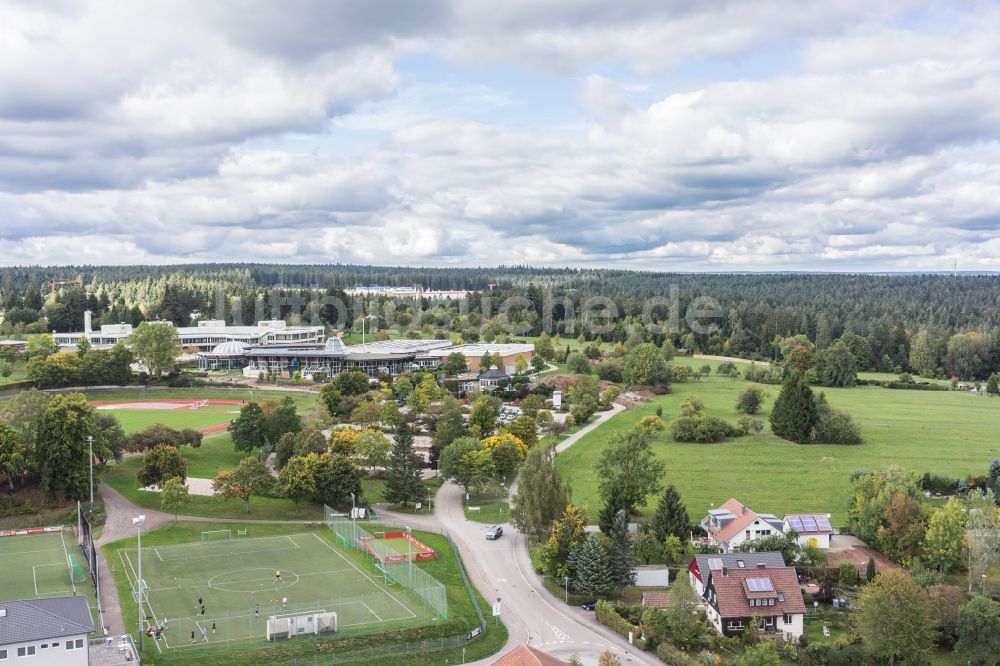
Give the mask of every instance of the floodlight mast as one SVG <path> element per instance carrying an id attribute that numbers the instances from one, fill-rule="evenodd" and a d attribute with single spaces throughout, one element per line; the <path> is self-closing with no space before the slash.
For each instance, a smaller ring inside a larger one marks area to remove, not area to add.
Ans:
<path id="1" fill-rule="evenodd" d="M 141 653 L 143 648 L 143 628 L 144 620 L 142 608 L 142 594 L 143 590 L 142 571 L 141 536 L 141 527 L 147 517 L 143 514 L 132 519 L 132 524 L 137 528 L 137 555 L 138 563 L 137 584 L 138 626 L 139 653 Z"/>

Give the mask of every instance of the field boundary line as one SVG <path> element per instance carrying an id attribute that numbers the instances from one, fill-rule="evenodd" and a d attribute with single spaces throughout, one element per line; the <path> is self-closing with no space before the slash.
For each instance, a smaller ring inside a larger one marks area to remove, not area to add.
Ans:
<path id="1" fill-rule="evenodd" d="M 73 579 L 72 571 L 70 567 L 70 558 L 66 546 L 63 534 L 63 532 L 60 532 L 61 541 L 66 560 L 67 570 L 67 574 L 69 575 L 74 596 L 76 595 L 76 590 L 75 583 Z"/>
<path id="2" fill-rule="evenodd" d="M 391 598 L 405 610 L 409 613 L 411 618 L 416 618 L 417 616 L 413 611 L 387 589 L 380 586 L 373 578 L 363 571 L 353 562 L 343 554 L 337 551 L 335 547 L 315 533 L 313 533 L 313 536 L 354 568 L 359 573 L 370 582 L 378 589 L 383 592 Z"/>
<path id="3" fill-rule="evenodd" d="M 37 578 L 35 568 L 36 565 L 32 565 L 33 578 L 35 591 L 35 596 L 39 598 L 39 595 L 37 585 Z"/>
<path id="4" fill-rule="evenodd" d="M 46 549 L 42 549 L 25 551 L 18 551 L 0 552 L 0 556 L 9 555 L 25 555 L 29 554 L 56 551 L 61 550 L 58 548 L 50 548 Z"/>
<path id="5" fill-rule="evenodd" d="M 366 602 L 362 601 L 360 601 L 361 604 L 365 606 L 365 607 L 380 623 L 384 622 L 384 620 L 368 606 Z"/>
<path id="6" fill-rule="evenodd" d="M 139 586 L 138 580 L 138 576 L 126 549 L 119 549 L 120 559 L 124 551 L 123 565 L 127 560 L 128 567 L 132 570 L 133 576 L 135 578 L 137 587 Z M 146 604 L 149 608 L 149 610 L 157 627 L 159 627 L 159 622 L 157 618 L 152 604 L 147 600 Z M 170 647 L 166 637 L 166 633 L 162 633 L 161 638 L 168 649 Z M 155 641 L 158 653 L 163 652 L 159 645 L 159 641 Z M 138 602 L 140 614 L 142 607 L 141 594 Z M 145 617 L 143 617 L 143 624 L 145 627 Z M 148 598 L 149 588 L 146 588 Z M 126 571 L 126 579 L 128 575 Z"/>
<path id="7" fill-rule="evenodd" d="M 257 550 L 234 552 L 217 553 L 205 555 L 200 555 L 180 557 L 166 557 L 165 559 L 160 556 L 160 562 L 170 562 L 184 560 L 205 559 L 219 557 L 230 557 L 263 553 L 288 551 L 293 549 L 285 547 L 283 548 L 263 549 Z"/>
<path id="8" fill-rule="evenodd" d="M 292 544 L 296 549 L 302 549 L 292 537 L 292 535 L 285 535 L 285 536 Z"/>

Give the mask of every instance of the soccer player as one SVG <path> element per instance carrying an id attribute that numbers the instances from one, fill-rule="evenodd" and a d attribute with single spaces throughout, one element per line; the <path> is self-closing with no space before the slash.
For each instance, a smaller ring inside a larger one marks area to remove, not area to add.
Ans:
<path id="1" fill-rule="evenodd" d="M 276 583 L 280 582 L 281 578 L 281 573 L 280 569 L 276 569 L 275 572 L 275 583 Z"/>
<path id="2" fill-rule="evenodd" d="M 255 604 L 255 616 L 259 618 L 260 607 L 259 602 Z"/>
<path id="3" fill-rule="evenodd" d="M 203 617 L 205 615 L 206 611 L 205 605 L 203 603 L 201 606 L 200 613 Z"/>
<path id="4" fill-rule="evenodd" d="M 284 609 L 287 605 L 288 600 L 287 597 L 282 597 L 282 603 Z"/>
<path id="5" fill-rule="evenodd" d="M 196 608 L 203 605 L 203 598 L 200 594 L 197 600 Z"/>
<path id="6" fill-rule="evenodd" d="M 212 623 L 212 633 L 215 634 L 216 634 L 216 623 L 214 620 Z"/>
<path id="7" fill-rule="evenodd" d="M 195 629 L 194 631 L 192 628 L 190 641 L 192 644 L 195 643 Z"/>

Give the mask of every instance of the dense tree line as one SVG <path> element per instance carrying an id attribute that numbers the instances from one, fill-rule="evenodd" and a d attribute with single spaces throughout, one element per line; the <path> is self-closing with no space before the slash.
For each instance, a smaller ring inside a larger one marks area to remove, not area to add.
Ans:
<path id="1" fill-rule="evenodd" d="M 193 314 L 245 323 L 266 318 L 296 318 L 348 328 L 357 326 L 360 313 L 376 314 L 373 329 L 397 327 L 417 333 L 459 331 L 466 340 L 492 340 L 505 335 L 537 335 L 545 328 L 552 334 L 613 342 L 637 341 L 661 344 L 666 337 L 678 348 L 760 359 L 781 358 L 780 341 L 801 334 L 820 352 L 840 338 L 854 351 L 858 370 L 913 371 L 926 375 L 956 375 L 964 379 L 985 379 L 1000 367 L 1000 275 L 678 274 L 613 270 L 547 269 L 520 267 L 478 268 L 405 268 L 339 265 L 208 264 L 183 266 L 51 267 L 0 268 L 0 305 L 4 306 L 6 332 L 79 331 L 85 308 L 94 311 L 96 324 L 162 319 L 188 324 Z M 358 284 L 374 284 L 481 290 L 455 302 L 397 298 L 388 309 L 384 298 L 347 298 L 343 290 Z M 668 321 L 675 312 L 679 326 L 671 332 L 639 331 L 645 311 L 653 320 Z M 81 286 L 63 286 L 49 303 L 47 281 L 54 277 L 81 279 Z M 701 308 L 703 297 L 713 298 L 718 308 L 710 318 L 686 316 Z M 613 310 L 589 309 L 584 305 L 595 296 L 613 301 Z M 677 288 L 676 309 L 668 302 L 647 309 L 651 297 L 668 301 L 673 286 Z M 500 304 L 510 297 L 518 298 L 501 312 Z"/>

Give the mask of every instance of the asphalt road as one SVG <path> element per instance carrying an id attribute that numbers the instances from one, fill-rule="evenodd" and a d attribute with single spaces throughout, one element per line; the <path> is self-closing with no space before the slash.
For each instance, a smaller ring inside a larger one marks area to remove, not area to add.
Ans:
<path id="1" fill-rule="evenodd" d="M 468 520 L 464 516 L 462 487 L 450 482 L 441 487 L 436 496 L 434 515 L 383 514 L 416 527 L 428 527 L 447 530 L 459 548 L 472 582 L 490 603 L 500 598 L 503 619 L 511 635 L 504 652 L 524 643 L 564 660 L 576 655 L 588 666 L 596 665 L 600 655 L 609 650 L 617 654 L 623 664 L 663 665 L 652 655 L 640 651 L 596 621 L 592 612 L 568 606 L 545 589 L 539 576 L 532 570 L 524 538 L 510 523 L 503 525 L 504 534 L 498 541 L 485 540 L 486 525 Z M 601 413 L 603 417 L 572 438 L 571 444 L 595 427 L 621 410 L 617 408 L 612 412 Z M 499 657 L 495 656 L 475 663 L 492 664 Z M 491 608 L 483 608 L 484 613 L 491 622 Z"/>

